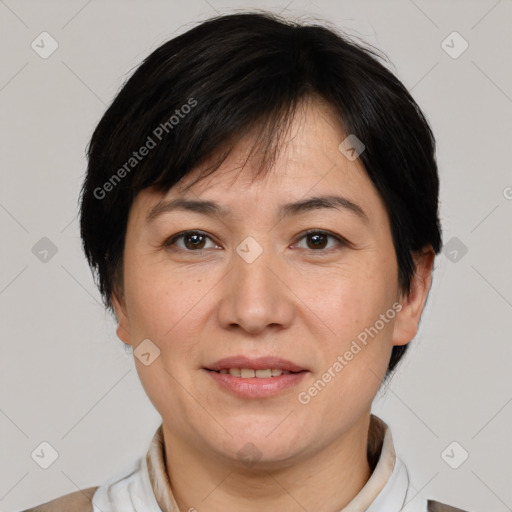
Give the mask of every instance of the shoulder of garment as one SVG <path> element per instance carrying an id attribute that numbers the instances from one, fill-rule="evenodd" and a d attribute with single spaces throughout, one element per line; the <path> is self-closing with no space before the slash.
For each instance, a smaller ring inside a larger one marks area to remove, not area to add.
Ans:
<path id="1" fill-rule="evenodd" d="M 429 500 L 428 503 L 428 509 L 427 507 L 428 512 L 468 512 L 461 509 L 454 507 L 435 501 Z"/>
<path id="2" fill-rule="evenodd" d="M 92 497 L 99 486 L 96 486 L 70 493 L 54 499 L 50 501 L 32 508 L 27 509 L 21 512 L 68 512 L 71 510 L 74 512 L 93 512 Z M 428 512 L 468 512 L 461 509 L 429 499 L 428 504 Z"/>
<path id="3" fill-rule="evenodd" d="M 98 486 L 96 486 L 74 492 L 61 496 L 43 504 L 27 509 L 22 512 L 91 512 L 93 511 L 92 498 Z"/>

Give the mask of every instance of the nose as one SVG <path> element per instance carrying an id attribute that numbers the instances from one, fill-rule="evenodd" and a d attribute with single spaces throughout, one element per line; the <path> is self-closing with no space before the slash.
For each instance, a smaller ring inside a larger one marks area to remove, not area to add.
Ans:
<path id="1" fill-rule="evenodd" d="M 286 282 L 286 276 L 279 260 L 269 249 L 264 249 L 256 259 L 245 258 L 242 252 L 233 254 L 230 270 L 222 282 L 222 296 L 217 309 L 218 320 L 222 327 L 226 329 L 240 328 L 251 335 L 257 335 L 269 328 L 278 330 L 289 326 L 292 322 L 294 313 L 293 300 L 293 294 Z"/>

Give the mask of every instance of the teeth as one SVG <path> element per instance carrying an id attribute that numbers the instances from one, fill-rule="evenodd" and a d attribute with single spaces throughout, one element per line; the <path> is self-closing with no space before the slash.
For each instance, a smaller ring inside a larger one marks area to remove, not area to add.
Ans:
<path id="1" fill-rule="evenodd" d="M 266 378 L 277 377 L 285 374 L 289 374 L 290 372 L 286 370 L 278 369 L 258 369 L 258 370 L 242 368 L 231 368 L 229 369 L 223 369 L 218 372 L 221 374 L 229 374 L 235 377 L 246 378 Z"/>

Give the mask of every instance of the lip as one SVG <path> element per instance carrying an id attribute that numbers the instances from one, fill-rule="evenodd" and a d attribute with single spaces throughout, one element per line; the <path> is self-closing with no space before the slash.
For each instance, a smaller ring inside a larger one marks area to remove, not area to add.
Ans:
<path id="1" fill-rule="evenodd" d="M 309 371 L 290 361 L 281 358 L 269 356 L 256 358 L 252 359 L 245 356 L 234 356 L 227 358 L 221 359 L 214 363 L 203 369 L 221 388 L 239 397 L 246 398 L 264 398 L 273 396 L 297 386 Z M 263 369 L 279 369 L 294 372 L 276 377 L 264 378 L 242 378 L 233 376 L 229 374 L 223 374 L 217 373 L 221 370 L 230 368 Z"/>
<path id="2" fill-rule="evenodd" d="M 301 371 L 297 373 L 284 374 L 278 377 L 262 378 L 242 378 L 233 376 L 229 374 L 221 374 L 211 370 L 203 369 L 221 388 L 239 397 L 246 398 L 264 398 L 273 396 L 298 385 L 308 371 Z"/>
<path id="3" fill-rule="evenodd" d="M 292 362 L 278 357 L 269 356 L 254 358 L 250 358 L 241 355 L 221 359 L 205 367 L 204 369 L 218 371 L 223 369 L 236 368 L 242 368 L 258 370 L 259 369 L 280 369 L 295 372 L 301 372 L 307 370 Z"/>

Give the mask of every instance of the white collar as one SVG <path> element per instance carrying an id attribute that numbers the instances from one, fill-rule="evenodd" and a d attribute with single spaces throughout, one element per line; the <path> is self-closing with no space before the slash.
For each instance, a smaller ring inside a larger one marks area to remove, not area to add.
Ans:
<path id="1" fill-rule="evenodd" d="M 116 512 L 120 510 L 124 512 L 180 512 L 171 490 L 165 466 L 165 455 L 162 426 L 160 425 L 153 437 L 145 457 L 141 457 L 129 473 L 114 477 L 97 489 L 92 499 L 94 512 Z M 370 425 L 369 444 L 380 451 L 380 457 L 369 479 L 363 488 L 341 512 L 388 512 L 392 511 L 423 512 L 427 511 L 427 501 L 413 493 L 406 468 L 400 459 L 396 457 L 390 430 L 382 420 L 372 415 Z"/>

